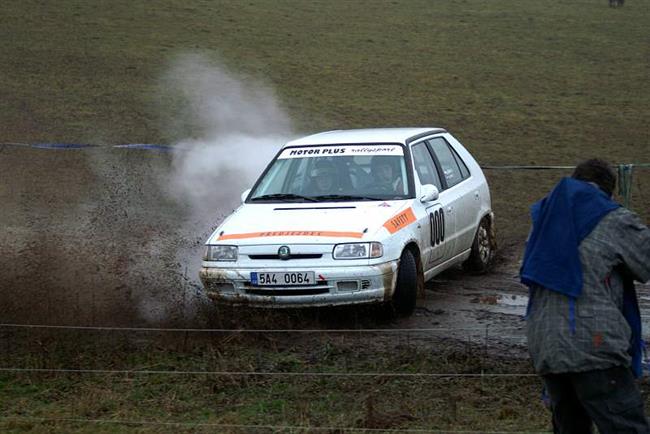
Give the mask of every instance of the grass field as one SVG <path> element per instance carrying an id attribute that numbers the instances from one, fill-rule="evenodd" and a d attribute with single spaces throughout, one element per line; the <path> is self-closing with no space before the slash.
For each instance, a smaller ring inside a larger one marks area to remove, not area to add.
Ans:
<path id="1" fill-rule="evenodd" d="M 410 125 L 446 127 L 471 149 L 482 164 L 570 164 L 595 155 L 617 163 L 650 162 L 650 103 L 648 24 L 650 20 L 649 0 L 634 1 L 620 9 L 608 8 L 605 0 L 586 0 L 570 2 L 500 0 L 490 1 L 289 1 L 91 2 L 68 0 L 63 2 L 5 1 L 0 19 L 0 101 L 0 142 L 64 141 L 103 144 L 130 143 L 171 143 L 205 133 L 188 112 L 186 103 L 163 78 L 176 58 L 191 53 L 226 66 L 244 80 L 260 81 L 272 88 L 293 122 L 297 134 L 337 128 Z M 514 183 L 530 197 L 511 191 L 513 175 L 493 174 L 491 180 L 500 195 L 495 198 L 495 208 L 512 223 L 515 239 L 526 233 L 528 201 L 539 198 L 559 174 L 526 176 L 514 175 Z M 648 218 L 650 169 L 637 174 L 634 208 Z"/>
<path id="2" fill-rule="evenodd" d="M 375 0 L 87 1 L 3 0 L 0 12 L 0 143 L 67 142 L 101 144 L 138 143 L 172 143 L 204 135 L 204 128 L 190 113 L 187 102 L 164 80 L 176 60 L 190 53 L 227 68 L 244 82 L 263 83 L 274 92 L 298 134 L 341 128 L 387 126 L 441 126 L 450 129 L 483 164 L 571 164 L 594 155 L 617 163 L 650 162 L 650 33 L 650 0 L 629 0 L 623 8 L 609 9 L 606 0 L 549 1 L 545 0 Z M 0 378 L 0 416 L 173 421 L 214 424 L 236 424 L 446 430 L 549 430 L 547 415 L 539 402 L 539 385 L 536 379 L 459 380 L 355 379 L 284 379 L 190 376 L 82 375 L 1 373 Z M 351 371 L 450 372 L 479 373 L 487 369 L 529 372 L 527 362 L 493 358 L 494 367 L 476 357 L 477 348 L 447 343 L 423 347 L 387 341 L 359 349 L 348 342 L 306 340 L 279 347 L 265 339 L 203 340 L 189 344 L 155 340 L 90 343 L 76 336 L 31 336 L 18 346 L 16 336 L 4 336 L 3 366 L 80 366 L 117 369 L 155 369 L 222 370 L 227 368 L 334 371 L 343 365 Z M 502 249 L 515 261 L 528 228 L 527 207 L 565 172 L 526 172 L 488 171 Z M 197 431 L 202 427 L 62 423 L 0 420 L 0 430 L 14 432 L 122 432 Z M 632 208 L 650 220 L 650 170 L 635 173 Z M 15 191 L 0 184 L 0 194 Z M 227 432 L 247 432 L 233 427 Z M 25 177 L 31 173 L 26 161 Z"/>
<path id="3" fill-rule="evenodd" d="M 614 11 L 598 0 L 568 2 L 497 0 L 488 2 L 467 0 L 436 2 L 422 0 L 396 1 L 249 1 L 91 2 L 68 0 L 62 2 L 4 1 L 0 24 L 0 93 L 3 103 L 0 119 L 2 141 L 71 141 L 108 143 L 169 142 L 190 136 L 197 131 L 165 131 L 166 116 L 182 115 L 175 106 L 167 106 L 165 92 L 158 81 L 174 56 L 192 51 L 223 62 L 236 72 L 263 81 L 274 88 L 301 133 L 336 128 L 394 125 L 441 125 L 458 134 L 484 163 L 572 163 L 587 153 L 622 162 L 648 158 L 649 133 L 646 120 L 650 117 L 647 24 L 650 20 L 650 3 L 639 0 Z"/>
<path id="4" fill-rule="evenodd" d="M 84 332 L 50 334 L 40 332 L 37 345 L 18 344 L 2 356 L 3 365 L 20 365 L 26 368 L 48 369 L 64 366 L 74 369 L 110 369 L 127 371 L 114 374 L 18 373 L 0 376 L 0 396 L 4 414 L 16 418 L 0 421 L 0 427 L 9 431 L 118 432 L 129 429 L 145 432 L 342 432 L 420 429 L 489 431 L 543 429 L 548 416 L 540 401 L 538 380 L 533 377 L 462 377 L 465 373 L 512 374 L 530 372 L 526 362 L 487 354 L 479 347 L 414 333 L 410 337 L 395 335 L 343 333 L 268 337 L 263 334 L 193 335 L 178 338 L 170 334 L 162 334 L 151 340 L 141 338 L 137 343 L 125 335 L 119 338 Z M 274 376 L 195 374 L 238 371 L 275 372 Z M 105 422 L 43 421 L 38 419 L 85 419 Z M 453 374 L 449 377 L 412 377 L 408 374 Z M 166 374 L 143 374 L 136 371 L 172 371 Z M 398 374 L 394 377 L 370 375 L 366 373 Z M 291 373 L 316 373 L 320 377 Z M 132 423 L 109 423 L 110 419 Z M 34 337 L 33 331 L 26 339 L 30 342 Z M 284 429 L 280 427 L 315 427 Z"/>

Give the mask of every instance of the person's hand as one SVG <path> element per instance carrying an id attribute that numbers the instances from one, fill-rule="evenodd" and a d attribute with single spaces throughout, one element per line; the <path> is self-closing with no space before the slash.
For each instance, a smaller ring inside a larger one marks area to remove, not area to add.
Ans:
<path id="1" fill-rule="evenodd" d="M 397 181 L 394 186 L 394 192 L 397 194 L 403 194 L 403 183 L 401 178 L 398 178 Z"/>

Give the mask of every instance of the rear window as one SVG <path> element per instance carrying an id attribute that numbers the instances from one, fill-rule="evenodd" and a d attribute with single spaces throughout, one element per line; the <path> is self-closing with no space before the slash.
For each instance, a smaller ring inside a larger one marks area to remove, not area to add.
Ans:
<path id="1" fill-rule="evenodd" d="M 455 186 L 469 176 L 469 172 L 464 164 L 448 144 L 443 138 L 435 138 L 427 141 L 428 144 L 438 161 L 448 188 Z"/>

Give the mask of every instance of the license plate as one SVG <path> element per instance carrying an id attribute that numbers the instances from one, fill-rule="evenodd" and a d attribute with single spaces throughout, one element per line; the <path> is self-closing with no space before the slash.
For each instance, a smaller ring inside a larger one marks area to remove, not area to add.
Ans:
<path id="1" fill-rule="evenodd" d="M 251 272 L 251 284 L 257 286 L 286 286 L 309 285 L 313 285 L 315 282 L 315 273 L 310 271 L 308 272 Z"/>

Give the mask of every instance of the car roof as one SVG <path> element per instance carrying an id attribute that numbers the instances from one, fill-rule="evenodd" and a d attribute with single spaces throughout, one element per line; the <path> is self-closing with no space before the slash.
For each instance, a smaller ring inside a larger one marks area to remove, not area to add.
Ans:
<path id="1" fill-rule="evenodd" d="M 417 128 L 380 128 L 337 130 L 324 132 L 308 136 L 294 140 L 286 144 L 285 147 L 292 146 L 307 146 L 312 145 L 335 144 L 374 143 L 399 143 L 406 144 L 420 137 L 447 131 L 443 129 L 434 127 L 424 128 L 419 127 Z"/>

